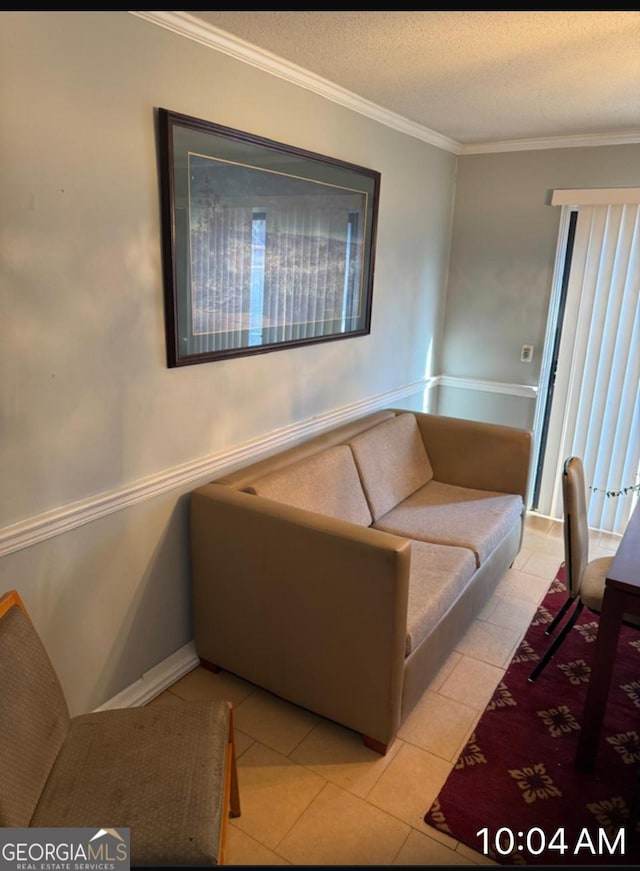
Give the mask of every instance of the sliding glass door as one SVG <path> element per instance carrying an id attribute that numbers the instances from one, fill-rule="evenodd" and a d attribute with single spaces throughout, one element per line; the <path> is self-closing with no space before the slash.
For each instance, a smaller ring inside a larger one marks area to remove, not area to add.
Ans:
<path id="1" fill-rule="evenodd" d="M 561 471 L 566 456 L 579 455 L 583 460 L 588 488 L 589 524 L 594 528 L 619 533 L 623 531 L 637 499 L 640 481 L 640 207 L 638 203 L 579 204 L 561 323 L 562 327 L 550 402 L 544 420 L 541 438 L 541 473 L 536 485 L 537 508 L 540 512 L 558 518 L 562 516 Z"/>

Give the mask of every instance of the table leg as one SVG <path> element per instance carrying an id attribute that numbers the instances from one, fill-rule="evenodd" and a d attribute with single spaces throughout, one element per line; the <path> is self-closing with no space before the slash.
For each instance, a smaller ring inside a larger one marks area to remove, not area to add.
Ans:
<path id="1" fill-rule="evenodd" d="M 624 613 L 625 593 L 612 587 L 607 587 L 605 591 L 594 650 L 591 674 L 587 692 L 575 762 L 576 767 L 588 772 L 594 768 L 616 654 L 618 639 Z"/>

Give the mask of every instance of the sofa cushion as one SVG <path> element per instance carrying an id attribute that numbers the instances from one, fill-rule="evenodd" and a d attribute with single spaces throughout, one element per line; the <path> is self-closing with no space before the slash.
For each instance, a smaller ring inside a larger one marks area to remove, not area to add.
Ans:
<path id="1" fill-rule="evenodd" d="M 339 445 L 327 449 L 306 459 L 302 460 L 258 478 L 244 489 L 248 492 L 294 506 L 365 526 L 370 526 L 372 519 L 351 451 L 346 445 Z"/>
<path id="2" fill-rule="evenodd" d="M 409 538 L 441 544 L 466 547 L 473 551 L 477 567 L 481 565 L 502 540 L 506 537 L 516 523 L 520 523 L 524 506 L 521 496 L 464 488 L 432 480 L 402 502 L 373 524 L 376 528 Z"/>
<path id="3" fill-rule="evenodd" d="M 321 451 L 334 446 L 343 444 L 360 433 L 386 420 L 394 419 L 395 414 L 391 409 L 377 411 L 322 432 L 298 443 L 250 464 L 228 472 L 216 479 L 217 483 L 227 484 L 241 490 L 249 485 L 254 480 L 296 462 L 304 460 Z"/>
<path id="4" fill-rule="evenodd" d="M 445 546 L 413 540 L 411 547 L 411 562 L 407 616 L 407 632 L 406 655 L 410 654 L 423 641 L 456 601 L 466 588 L 476 569 L 473 553 L 467 548 Z"/>
<path id="5" fill-rule="evenodd" d="M 401 413 L 392 420 L 383 422 L 349 441 L 373 518 L 377 520 L 433 478 L 433 471 L 414 415 L 410 413 Z"/>

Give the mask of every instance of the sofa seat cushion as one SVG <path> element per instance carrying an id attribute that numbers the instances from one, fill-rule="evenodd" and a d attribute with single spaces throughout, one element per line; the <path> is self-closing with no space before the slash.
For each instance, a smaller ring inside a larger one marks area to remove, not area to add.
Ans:
<path id="1" fill-rule="evenodd" d="M 407 617 L 407 632 L 406 655 L 410 654 L 424 640 L 461 595 L 475 572 L 476 568 L 473 554 L 468 548 L 452 547 L 413 540 L 411 547 L 411 563 Z"/>
<path id="2" fill-rule="evenodd" d="M 414 415 L 408 412 L 397 415 L 394 419 L 379 424 L 349 441 L 370 509 L 374 520 L 378 520 L 393 508 L 432 479 L 433 470 Z"/>
<path id="3" fill-rule="evenodd" d="M 299 508 L 312 511 L 343 520 L 366 526 L 371 525 L 372 519 L 350 447 L 343 445 L 337 445 L 260 477 L 243 488 L 245 491 Z"/>
<path id="4" fill-rule="evenodd" d="M 520 520 L 524 507 L 521 496 L 464 488 L 432 480 L 402 502 L 373 524 L 376 528 L 409 538 L 435 543 L 469 548 L 474 554 L 476 566 L 480 566 Z"/>

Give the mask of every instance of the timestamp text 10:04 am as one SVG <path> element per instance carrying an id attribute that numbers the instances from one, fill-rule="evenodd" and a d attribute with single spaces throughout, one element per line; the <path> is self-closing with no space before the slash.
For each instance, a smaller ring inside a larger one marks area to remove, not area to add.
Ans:
<path id="1" fill-rule="evenodd" d="M 488 827 L 481 828 L 475 836 L 482 839 L 481 853 L 488 856 L 493 851 L 502 856 L 507 856 L 518 852 L 539 855 L 546 851 L 553 851 L 559 856 L 567 854 L 600 856 L 625 854 L 625 829 L 621 827 L 612 838 L 604 828 L 597 828 L 593 832 L 586 828 L 582 828 L 575 837 L 569 838 L 564 827 L 556 828 L 549 838 L 542 828 L 534 827 L 525 831 L 517 831 L 505 826 L 497 829 L 493 834 Z"/>

